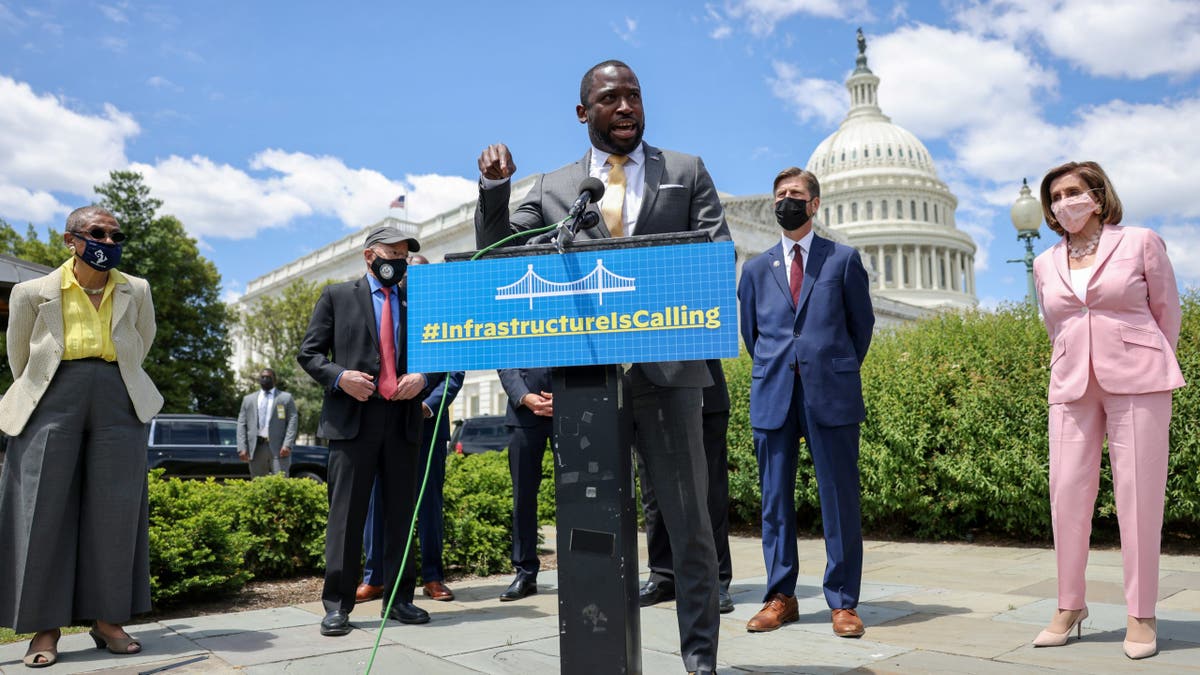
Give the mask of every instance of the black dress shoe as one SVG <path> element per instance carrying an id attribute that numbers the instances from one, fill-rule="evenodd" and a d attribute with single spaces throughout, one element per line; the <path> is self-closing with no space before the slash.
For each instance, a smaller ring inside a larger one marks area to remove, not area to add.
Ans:
<path id="1" fill-rule="evenodd" d="M 675 599 L 675 589 L 673 581 L 664 581 L 659 582 L 651 581 L 647 581 L 642 587 L 639 592 L 639 602 L 640 606 L 645 607 L 651 606 L 659 603 Z"/>
<path id="2" fill-rule="evenodd" d="M 385 618 L 397 621 L 406 624 L 422 624 L 430 622 L 430 615 L 424 610 L 409 602 L 397 602 L 393 604 L 389 613 L 385 614 L 381 611 L 381 618 Z"/>
<path id="3" fill-rule="evenodd" d="M 518 575 L 506 590 L 500 595 L 499 599 L 503 602 L 519 600 L 537 593 L 537 589 L 536 580 L 532 578 Z"/>
<path id="4" fill-rule="evenodd" d="M 347 612 L 340 610 L 335 610 L 327 613 L 320 625 L 320 633 L 325 636 L 342 636 L 348 634 L 351 630 Z"/>
<path id="5" fill-rule="evenodd" d="M 719 612 L 722 614 L 733 612 L 735 608 L 729 591 L 723 588 L 719 588 Z"/>

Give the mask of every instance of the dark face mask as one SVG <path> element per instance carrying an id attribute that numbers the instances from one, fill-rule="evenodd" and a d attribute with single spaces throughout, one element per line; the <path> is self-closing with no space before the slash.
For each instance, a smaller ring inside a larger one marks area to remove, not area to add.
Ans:
<path id="1" fill-rule="evenodd" d="M 80 237 L 85 243 L 85 250 L 79 257 L 87 264 L 98 271 L 106 271 L 116 267 L 119 263 L 121 257 L 122 245 L 114 243 L 104 243 Z"/>
<path id="2" fill-rule="evenodd" d="M 406 258 L 389 259 L 376 255 L 371 264 L 371 268 L 375 276 L 382 286 L 387 287 L 391 287 L 397 284 L 400 280 L 404 278 L 407 262 Z"/>
<path id="3" fill-rule="evenodd" d="M 804 226 L 810 219 L 807 209 L 808 204 L 807 200 L 786 197 L 775 203 L 775 213 L 778 224 L 787 231 L 794 231 Z"/>
<path id="4" fill-rule="evenodd" d="M 264 391 L 269 391 L 274 388 L 274 382 L 273 378 L 269 377 L 261 377 L 259 381 L 261 386 Z"/>

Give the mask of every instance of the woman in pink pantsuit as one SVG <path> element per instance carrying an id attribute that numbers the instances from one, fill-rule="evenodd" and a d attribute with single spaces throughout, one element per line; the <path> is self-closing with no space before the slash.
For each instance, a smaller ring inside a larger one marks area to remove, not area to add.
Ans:
<path id="1" fill-rule="evenodd" d="M 1041 183 L 1041 201 L 1048 226 L 1064 238 L 1036 259 L 1034 267 L 1038 295 L 1052 346 L 1049 392 L 1050 495 L 1058 575 L 1058 612 L 1034 641 L 1035 646 L 1061 646 L 1086 617 L 1085 572 L 1103 441 L 1107 436 L 1120 533 L 1128 618 L 1123 651 L 1131 658 L 1144 658 L 1157 653 L 1155 614 L 1158 586 L 1160 540 L 1167 472 L 1172 390 L 1185 385 L 1175 354 L 1181 323 L 1181 310 L 1175 277 L 1161 238 L 1149 228 L 1120 226 L 1123 208 L 1106 173 L 1094 162 L 1070 162 L 1050 170 Z"/>

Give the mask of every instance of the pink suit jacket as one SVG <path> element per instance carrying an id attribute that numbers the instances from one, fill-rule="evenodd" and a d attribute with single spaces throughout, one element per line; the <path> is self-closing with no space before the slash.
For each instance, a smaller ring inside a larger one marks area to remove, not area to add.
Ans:
<path id="1" fill-rule="evenodd" d="M 1071 284 L 1065 239 L 1037 257 L 1034 263 L 1035 279 L 1044 319 L 1052 343 L 1051 370 L 1048 399 L 1050 404 L 1074 402 L 1084 395 L 1092 371 L 1102 389 L 1110 394 L 1139 394 L 1172 390 L 1185 385 L 1175 354 L 1182 318 L 1176 280 L 1162 240 L 1154 231 L 1141 227 L 1104 225 L 1084 301 L 1079 300 Z"/>

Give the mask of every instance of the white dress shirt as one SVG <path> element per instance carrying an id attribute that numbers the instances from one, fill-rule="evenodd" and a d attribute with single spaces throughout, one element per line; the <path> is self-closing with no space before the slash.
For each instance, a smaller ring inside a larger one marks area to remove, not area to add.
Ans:
<path id="1" fill-rule="evenodd" d="M 626 185 L 622 211 L 622 218 L 625 236 L 634 235 L 638 216 L 645 192 L 645 159 L 644 146 L 640 143 L 637 148 L 629 155 L 624 167 Z M 600 179 L 608 189 L 608 176 L 612 166 L 606 163 L 611 153 L 592 147 L 589 176 Z"/>
<path id="2" fill-rule="evenodd" d="M 275 397 L 275 389 L 267 391 L 260 390 L 258 396 L 258 436 L 261 438 L 269 438 L 269 424 Z"/>
<path id="3" fill-rule="evenodd" d="M 781 238 L 784 256 L 784 261 L 789 280 L 791 267 L 794 255 L 794 245 L 799 244 L 801 248 L 803 266 L 807 271 L 807 264 L 814 235 L 814 230 L 810 228 L 809 232 L 798 241 L 791 239 L 784 234 L 781 234 Z"/>

